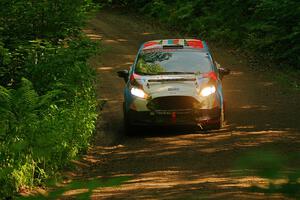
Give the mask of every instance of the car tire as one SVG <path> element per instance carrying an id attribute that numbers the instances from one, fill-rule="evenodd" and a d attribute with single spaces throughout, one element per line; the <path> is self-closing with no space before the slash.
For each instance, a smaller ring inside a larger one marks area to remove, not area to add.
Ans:
<path id="1" fill-rule="evenodd" d="M 222 128 L 224 124 L 225 119 L 225 115 L 224 106 L 223 106 L 220 111 L 219 121 L 218 119 L 217 122 L 214 124 L 208 125 L 205 127 L 203 128 L 206 130 L 218 130 Z"/>

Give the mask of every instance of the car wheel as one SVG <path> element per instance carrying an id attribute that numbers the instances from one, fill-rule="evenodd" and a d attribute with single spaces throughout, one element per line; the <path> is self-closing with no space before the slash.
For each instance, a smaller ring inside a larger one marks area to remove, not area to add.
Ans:
<path id="1" fill-rule="evenodd" d="M 203 128 L 206 130 L 218 130 L 222 128 L 224 124 L 225 119 L 225 115 L 224 108 L 223 106 L 221 109 L 219 118 L 215 124 L 208 125 L 205 127 Z"/>

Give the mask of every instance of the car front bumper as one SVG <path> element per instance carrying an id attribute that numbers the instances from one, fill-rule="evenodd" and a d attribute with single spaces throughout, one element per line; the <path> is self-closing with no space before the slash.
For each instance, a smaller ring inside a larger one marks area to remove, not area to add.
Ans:
<path id="1" fill-rule="evenodd" d="M 221 110 L 218 106 L 214 108 L 210 109 L 187 110 L 169 110 L 147 111 L 141 111 L 129 110 L 127 114 L 128 119 L 130 124 L 142 126 L 143 125 L 163 126 L 166 125 L 202 125 L 218 123 L 220 119 L 221 114 Z"/>

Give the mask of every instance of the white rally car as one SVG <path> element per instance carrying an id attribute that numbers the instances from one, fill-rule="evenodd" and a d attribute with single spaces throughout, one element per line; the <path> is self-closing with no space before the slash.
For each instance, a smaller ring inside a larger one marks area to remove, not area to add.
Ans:
<path id="1" fill-rule="evenodd" d="M 139 50 L 135 61 L 130 70 L 123 70 L 118 72 L 118 76 L 124 78 L 126 84 L 124 92 L 124 105 L 123 103 L 124 114 L 125 130 L 129 133 L 133 126 L 153 125 L 157 126 L 164 125 L 196 125 L 204 129 L 217 129 L 221 128 L 224 120 L 224 104 L 221 79 L 224 75 L 229 74 L 229 70 L 217 67 L 205 42 L 197 39 L 170 39 L 166 40 L 157 40 L 144 43 Z"/>

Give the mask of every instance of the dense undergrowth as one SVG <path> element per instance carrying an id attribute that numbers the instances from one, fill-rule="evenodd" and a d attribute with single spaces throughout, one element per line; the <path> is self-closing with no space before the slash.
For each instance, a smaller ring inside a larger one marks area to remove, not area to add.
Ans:
<path id="1" fill-rule="evenodd" d="M 217 0 L 213 1 L 209 0 L 98 0 L 101 2 L 127 7 L 136 10 L 142 15 L 151 17 L 156 19 L 172 29 L 178 30 L 189 35 L 194 35 L 198 37 L 220 42 L 227 44 L 233 45 L 260 58 L 276 64 L 280 68 L 288 68 L 300 69 L 300 1 L 296 0 L 236 0 L 232 1 L 224 0 Z"/>
<path id="2" fill-rule="evenodd" d="M 88 59 L 99 51 L 99 45 L 86 38 L 80 31 L 90 13 L 96 8 L 90 0 L 73 0 L 21 1 L 1 0 L 0 5 L 0 199 L 12 197 L 22 188 L 26 188 L 43 184 L 45 180 L 53 175 L 81 152 L 87 149 L 90 138 L 93 133 L 97 116 L 96 107 L 96 100 L 94 88 L 95 73 L 87 63 Z"/>

